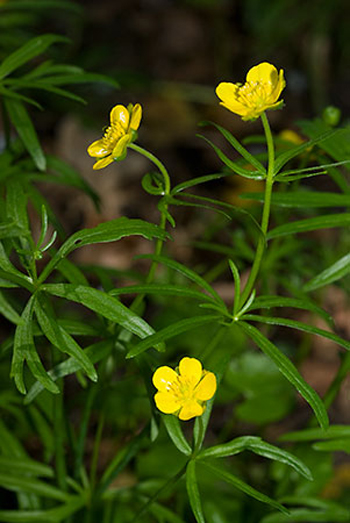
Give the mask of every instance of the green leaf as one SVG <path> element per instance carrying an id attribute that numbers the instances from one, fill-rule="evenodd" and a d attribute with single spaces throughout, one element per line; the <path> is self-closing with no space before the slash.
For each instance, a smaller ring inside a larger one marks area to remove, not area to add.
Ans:
<path id="1" fill-rule="evenodd" d="M 282 192 L 277 192 L 273 193 L 271 203 L 276 206 L 296 208 L 307 208 L 330 207 L 346 207 L 350 206 L 350 195 L 326 192 L 306 191 L 298 190 L 300 191 L 292 191 L 284 193 Z M 240 198 L 262 202 L 264 202 L 264 193 L 260 192 L 255 193 L 244 193 L 240 194 Z"/>
<path id="2" fill-rule="evenodd" d="M 40 0 L 38 3 L 38 0 L 15 0 L 17 1 L 5 4 L 1 6 L 2 11 L 19 11 L 23 10 L 27 12 L 29 8 L 29 10 L 39 11 L 42 10 L 48 12 L 52 9 L 53 10 L 58 9 L 70 11 L 76 14 L 82 14 L 82 7 L 75 3 L 73 3 L 69 0 Z"/>
<path id="3" fill-rule="evenodd" d="M 47 301 L 43 296 L 39 294 L 35 306 L 35 312 L 42 331 L 47 338 L 56 348 L 74 358 L 92 381 L 97 381 L 98 377 L 95 368 L 85 353 L 74 339 L 65 331 L 63 327 L 58 324 L 56 319 L 53 315 L 53 311 L 51 310 Z"/>
<path id="4" fill-rule="evenodd" d="M 202 122 L 201 125 L 213 125 L 226 139 L 234 148 L 248 163 L 255 167 L 257 171 L 261 173 L 262 175 L 266 176 L 266 170 L 261 162 L 244 147 L 231 133 L 224 128 L 217 124 L 213 122 Z"/>
<path id="5" fill-rule="evenodd" d="M 302 508 L 291 508 L 289 517 L 277 513 L 273 513 L 266 516 L 261 520 L 261 523 L 290 523 L 294 522 L 313 523 L 319 522 L 330 523 L 342 522 L 347 523 L 350 518 L 350 513 L 348 509 L 336 503 L 312 498 L 307 498 L 299 496 L 294 498 L 288 496 L 283 499 L 284 502 L 296 505 L 305 505 L 312 508 L 300 507 Z"/>
<path id="6" fill-rule="evenodd" d="M 41 171 L 45 171 L 46 167 L 46 160 L 37 135 L 35 128 L 29 115 L 25 107 L 21 101 L 10 99 L 5 99 L 5 105 L 12 123 L 16 129 L 20 138 L 28 152 L 31 156 L 37 168 Z"/>
<path id="7" fill-rule="evenodd" d="M 99 290 L 93 288 L 80 285 L 68 284 L 47 284 L 41 288 L 50 294 L 70 300 L 81 304 L 108 319 L 120 325 L 128 331 L 141 338 L 145 338 L 154 334 L 154 329 L 135 313 L 122 304 L 115 298 Z"/>
<path id="8" fill-rule="evenodd" d="M 52 509 L 46 510 L 31 510 L 33 511 L 25 510 L 0 510 L 0 520 L 5 523 L 57 523 L 63 521 L 67 521 L 68 517 L 76 512 L 86 504 L 85 498 L 83 497 L 70 496 L 70 500 L 66 503 Z"/>
<path id="9" fill-rule="evenodd" d="M 93 344 L 85 349 L 85 354 L 92 363 L 96 363 L 106 357 L 110 353 L 113 346 L 112 340 L 108 339 Z M 59 364 L 49 371 L 48 375 L 55 381 L 60 378 L 74 373 L 82 369 L 80 365 L 74 358 L 70 358 Z M 32 385 L 24 400 L 24 404 L 30 404 L 36 397 L 39 394 L 45 389 L 41 382 L 38 381 Z"/>
<path id="10" fill-rule="evenodd" d="M 24 79 L 13 79 L 4 81 L 6 84 L 14 89 L 34 89 L 43 90 L 72 100 L 83 104 L 87 103 L 83 98 L 65 89 L 53 86 L 43 80 L 39 80 L 33 81 L 34 80 L 26 81 L 22 80 Z"/>
<path id="11" fill-rule="evenodd" d="M 278 438 L 282 441 L 302 442 L 311 441 L 320 439 L 321 440 L 350 438 L 350 426 L 346 425 L 331 425 L 326 429 L 314 428 L 310 428 L 299 431 L 291 432 L 283 435 Z"/>
<path id="12" fill-rule="evenodd" d="M 201 135 L 196 135 L 206 141 L 214 150 L 222 162 L 232 171 L 236 174 L 249 179 L 262 180 L 267 176 L 259 170 L 253 171 L 240 167 L 237 162 L 230 160 L 215 144 L 205 137 Z"/>
<path id="13" fill-rule="evenodd" d="M 8 257 L 2 243 L 0 241 L 0 276 L 22 286 L 30 291 L 34 291 L 32 279 L 21 272 L 13 266 Z"/>
<path id="14" fill-rule="evenodd" d="M 123 217 L 99 224 L 96 228 L 86 229 L 78 231 L 69 238 L 66 241 L 50 261 L 40 276 L 39 281 L 44 281 L 60 260 L 67 256 L 76 249 L 84 246 L 93 244 L 117 241 L 127 236 L 138 235 L 150 240 L 155 238 L 164 240 L 169 237 L 168 234 L 156 225 L 140 220 Z"/>
<path id="15" fill-rule="evenodd" d="M 54 475 L 52 468 L 44 464 L 28 458 L 21 456 L 22 457 L 10 456 L 0 456 L 0 472 L 4 474 L 10 474 L 14 476 L 18 475 L 19 476 L 27 475 L 34 476 L 40 476 L 52 478 Z"/>
<path id="16" fill-rule="evenodd" d="M 188 442 L 183 433 L 182 430 L 179 419 L 173 415 L 162 415 L 163 422 L 170 437 L 174 444 L 180 452 L 186 455 L 191 455 L 192 451 L 191 447 Z"/>
<path id="17" fill-rule="evenodd" d="M 318 451 L 333 452 L 344 452 L 348 454 L 350 454 L 350 438 L 346 438 L 348 439 L 336 439 L 328 441 L 319 442 L 312 445 L 312 448 Z"/>
<path id="18" fill-rule="evenodd" d="M 350 350 L 350 342 L 346 341 L 335 334 L 331 332 L 294 320 L 283 318 L 272 317 L 253 315 L 246 315 L 242 316 L 242 320 L 253 321 L 257 321 L 265 324 L 283 326 L 291 328 L 305 332 L 323 337 L 329 339 L 348 350 Z"/>
<path id="19" fill-rule="evenodd" d="M 311 481 L 313 478 L 310 470 L 303 462 L 288 452 L 285 451 L 263 441 L 260 437 L 248 436 L 241 437 L 238 437 L 227 443 L 215 446 L 204 450 L 198 455 L 197 459 L 214 458 L 219 458 L 232 456 L 246 450 L 250 450 L 256 454 L 288 465 L 306 478 Z"/>
<path id="20" fill-rule="evenodd" d="M 144 255 L 138 256 L 138 258 L 145 259 L 150 259 L 155 262 L 160 263 L 180 273 L 190 280 L 194 282 L 199 286 L 208 292 L 215 300 L 221 304 L 225 303 L 216 291 L 212 288 L 210 284 L 195 272 L 182 264 L 176 261 L 171 259 L 164 256 L 149 254 L 151 255 Z"/>
<path id="21" fill-rule="evenodd" d="M 317 314 L 325 319 L 329 324 L 333 323 L 331 316 L 323 309 L 311 301 L 307 299 L 301 298 L 293 298 L 281 296 L 267 295 L 263 295 L 256 298 L 250 306 L 248 310 L 249 311 L 260 309 L 268 309 L 278 307 L 288 307 L 311 311 Z"/>
<path id="22" fill-rule="evenodd" d="M 329 284 L 342 278 L 350 272 L 350 253 L 338 260 L 333 264 L 323 271 L 314 277 L 308 282 L 303 286 L 303 290 L 307 292 L 323 287 Z"/>
<path id="23" fill-rule="evenodd" d="M 219 179 L 229 176 L 231 176 L 231 173 L 219 173 L 215 174 L 207 175 L 190 179 L 177 185 L 172 189 L 170 194 L 174 195 L 186 189 L 196 186 L 200 184 Z"/>
<path id="24" fill-rule="evenodd" d="M 60 490 L 48 484 L 43 481 L 29 477 L 22 476 L 16 477 L 7 473 L 5 474 L 0 474 L 0 486 L 9 490 L 17 492 L 27 492 L 54 499 L 61 501 L 67 501 L 71 496 L 67 493 Z"/>
<path id="25" fill-rule="evenodd" d="M 311 147 L 311 146 L 316 145 L 331 137 L 334 137 L 344 132 L 344 129 L 339 129 L 335 130 L 328 130 L 320 135 L 279 155 L 276 159 L 275 163 L 274 172 L 275 176 L 287 162 L 299 155 Z"/>
<path id="26" fill-rule="evenodd" d="M 230 258 L 228 261 L 234 280 L 234 298 L 233 313 L 234 317 L 238 312 L 240 307 L 240 277 L 238 269 L 235 264 Z"/>
<path id="27" fill-rule="evenodd" d="M 47 34 L 31 39 L 5 59 L 0 66 L 0 80 L 7 76 L 19 67 L 45 51 L 48 47 L 57 42 L 69 42 L 67 38 L 60 36 L 51 34 Z"/>
<path id="28" fill-rule="evenodd" d="M 340 161 L 349 160 L 350 152 L 350 128 L 340 128 L 338 134 L 331 135 L 328 139 L 322 141 L 321 149 L 334 159 Z M 298 122 L 302 130 L 309 138 L 314 138 L 322 133 L 329 132 L 329 127 L 322 119 L 316 119 L 312 120 L 306 120 Z"/>
<path id="29" fill-rule="evenodd" d="M 244 331 L 277 366 L 281 372 L 286 378 L 299 392 L 312 408 L 319 423 L 322 428 L 326 429 L 329 423 L 326 410 L 318 394 L 307 384 L 291 361 L 273 344 L 254 327 L 247 323 L 240 321 L 237 325 Z"/>
<path id="30" fill-rule="evenodd" d="M 196 462 L 191 460 L 188 464 L 186 471 L 186 487 L 191 507 L 197 523 L 206 523 L 203 512 L 202 507 L 198 486 L 196 472 Z"/>
<path id="31" fill-rule="evenodd" d="M 32 328 L 34 304 L 36 296 L 32 295 L 23 311 L 20 321 L 16 329 L 14 341 L 14 351 L 12 361 L 10 376 L 14 378 L 17 387 L 20 392 L 25 394 L 26 390 L 23 379 L 23 364 L 26 359 L 34 377 L 38 379 L 43 386 L 53 393 L 59 393 L 59 389 L 47 373 L 42 364 L 34 346 Z"/>
<path id="32" fill-rule="evenodd" d="M 343 227 L 350 225 L 350 213 L 341 213 L 339 214 L 332 214 L 310 218 L 304 220 L 296 221 L 279 226 L 271 230 L 267 235 L 267 240 L 282 236 L 326 228 Z"/>
<path id="33" fill-rule="evenodd" d="M 20 321 L 20 316 L 10 304 L 2 292 L 0 292 L 0 314 L 2 314 L 8 320 L 16 325 L 18 325 Z"/>
<path id="34" fill-rule="evenodd" d="M 134 346 L 127 354 L 126 358 L 132 358 L 140 354 L 151 347 L 155 347 L 160 343 L 166 340 L 200 326 L 220 319 L 220 317 L 217 313 L 216 315 L 209 315 L 195 316 L 181 320 L 164 328 L 153 335 L 150 335 L 142 341 Z"/>
<path id="35" fill-rule="evenodd" d="M 180 285 L 156 284 L 144 284 L 140 285 L 133 285 L 111 290 L 109 294 L 113 296 L 118 296 L 124 294 L 144 294 L 167 295 L 178 296 L 186 298 L 191 298 L 203 301 L 208 301 L 214 303 L 216 303 L 214 299 L 210 296 L 201 292 L 197 291 L 193 289 L 187 288 Z"/>
<path id="36" fill-rule="evenodd" d="M 289 511 L 282 505 L 276 501 L 261 493 L 237 477 L 226 471 L 214 465 L 203 460 L 204 461 L 199 462 L 212 472 L 218 477 L 222 480 L 232 485 L 246 494 L 281 511 L 288 516 Z"/>
<path id="37" fill-rule="evenodd" d="M 53 181 L 45 174 L 45 180 L 52 181 L 56 184 L 61 183 L 64 185 L 69 185 L 77 188 L 83 191 L 91 198 L 94 203 L 96 208 L 99 209 L 100 203 L 100 198 L 99 196 L 86 180 L 84 180 L 79 172 L 71 166 L 59 158 L 52 155 L 47 155 L 47 166 L 49 171 L 55 174 Z"/>
<path id="38" fill-rule="evenodd" d="M 27 197 L 24 190 L 23 184 L 17 179 L 12 179 L 7 181 L 6 186 L 6 213 L 8 218 L 12 219 L 16 226 L 17 226 L 22 230 L 22 234 L 24 235 L 29 232 L 29 223 L 27 209 Z"/>

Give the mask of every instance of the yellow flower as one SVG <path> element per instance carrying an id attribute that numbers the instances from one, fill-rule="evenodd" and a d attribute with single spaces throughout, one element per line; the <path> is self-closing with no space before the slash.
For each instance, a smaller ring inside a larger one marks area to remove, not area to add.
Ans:
<path id="1" fill-rule="evenodd" d="M 90 156 L 98 159 L 92 169 L 101 169 L 107 166 L 114 161 L 119 161 L 125 158 L 128 144 L 136 138 L 136 132 L 140 125 L 142 113 L 142 108 L 140 104 L 133 105 L 129 104 L 127 108 L 122 105 L 117 105 L 111 110 L 110 117 L 110 124 L 107 128 L 102 138 L 94 142 L 88 147 L 87 151 Z"/>
<path id="2" fill-rule="evenodd" d="M 274 66 L 266 62 L 264 62 L 250 69 L 247 75 L 245 84 L 235 84 L 227 82 L 223 82 L 218 85 L 215 92 L 221 101 L 220 104 L 232 112 L 241 116 L 243 120 L 252 120 L 258 118 L 266 109 L 275 109 L 281 106 L 284 101 L 277 101 L 280 95 L 285 86 L 284 74 L 282 69 L 278 72 Z"/>
<path id="3" fill-rule="evenodd" d="M 204 402 L 212 398 L 216 391 L 216 378 L 213 373 L 202 369 L 202 365 L 200 361 L 194 358 L 185 357 L 179 362 L 179 367 L 175 370 L 167 366 L 158 367 L 153 376 L 153 384 L 158 390 L 154 397 L 158 409 L 164 413 L 177 415 L 182 420 L 188 420 L 194 417 L 202 415 L 205 409 Z"/>

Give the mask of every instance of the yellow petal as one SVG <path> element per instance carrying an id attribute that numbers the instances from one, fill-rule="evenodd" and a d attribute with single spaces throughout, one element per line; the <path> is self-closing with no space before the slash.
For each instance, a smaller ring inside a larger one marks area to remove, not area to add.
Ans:
<path id="1" fill-rule="evenodd" d="M 266 62 L 260 64 L 251 68 L 247 74 L 246 81 L 254 83 L 259 82 L 259 83 L 270 84 L 272 89 L 274 89 L 279 81 L 277 69 L 273 65 Z"/>
<path id="2" fill-rule="evenodd" d="M 157 408 L 162 412 L 166 414 L 172 414 L 180 409 L 181 405 L 174 395 L 168 392 L 159 392 L 155 394 L 154 398 Z"/>
<path id="3" fill-rule="evenodd" d="M 119 159 L 123 154 L 125 154 L 127 146 L 130 142 L 132 137 L 131 133 L 130 133 L 121 137 L 114 148 L 112 154 L 113 158 Z"/>
<path id="4" fill-rule="evenodd" d="M 90 156 L 95 157 L 99 157 L 97 158 L 103 157 L 110 153 L 110 151 L 106 148 L 102 139 L 98 139 L 100 140 L 95 141 L 88 147 L 87 151 Z"/>
<path id="5" fill-rule="evenodd" d="M 284 71 L 281 69 L 279 73 L 278 81 L 274 89 L 271 94 L 271 99 L 272 103 L 276 102 L 278 99 L 282 91 L 286 85 L 286 83 L 284 77 Z"/>
<path id="6" fill-rule="evenodd" d="M 132 130 L 136 131 L 139 127 L 141 121 L 142 113 L 142 108 L 140 104 L 136 104 L 133 108 L 131 113 L 130 126 L 129 125 L 130 130 Z"/>
<path id="7" fill-rule="evenodd" d="M 116 105 L 111 111 L 110 116 L 110 120 L 112 124 L 114 124 L 119 123 L 122 127 L 125 132 L 127 131 L 130 117 L 129 112 L 125 106 L 121 105 Z"/>
<path id="8" fill-rule="evenodd" d="M 112 156 L 110 155 L 97 161 L 95 163 L 93 166 L 94 171 L 95 170 L 98 170 L 108 166 L 110 164 L 114 161 Z"/>
<path id="9" fill-rule="evenodd" d="M 202 401 L 206 401 L 212 398 L 216 392 L 217 384 L 215 375 L 211 372 L 205 371 L 205 375 L 197 386 L 194 392 L 196 398 Z"/>
<path id="10" fill-rule="evenodd" d="M 191 382 L 194 387 L 200 380 L 202 376 L 202 365 L 200 361 L 195 358 L 184 357 L 180 360 L 179 367 L 180 376 Z"/>
<path id="11" fill-rule="evenodd" d="M 179 419 L 185 421 L 197 416 L 200 416 L 204 413 L 204 409 L 197 401 L 193 400 L 185 403 L 181 409 L 179 413 Z"/>
<path id="12" fill-rule="evenodd" d="M 235 84 L 228 82 L 221 82 L 217 87 L 215 91 L 220 100 L 222 101 L 221 104 L 228 109 L 233 112 L 240 115 L 245 114 L 246 110 L 245 106 L 238 100 L 239 90 L 239 86 Z"/>
<path id="13" fill-rule="evenodd" d="M 178 374 L 174 370 L 167 366 L 162 366 L 157 369 L 153 375 L 152 381 L 155 387 L 161 392 L 168 392 L 173 384 L 177 382 L 178 378 Z"/>

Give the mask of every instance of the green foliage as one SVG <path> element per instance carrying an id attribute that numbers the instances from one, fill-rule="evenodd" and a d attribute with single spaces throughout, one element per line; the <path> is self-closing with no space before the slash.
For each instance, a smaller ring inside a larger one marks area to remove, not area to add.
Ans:
<path id="1" fill-rule="evenodd" d="M 347 175 L 349 168 L 349 130 L 317 119 L 300 122 L 300 129 L 309 139 L 296 146 L 282 147 L 273 138 L 265 113 L 262 117 L 268 147 L 256 156 L 247 139 L 244 145 L 222 126 L 210 123 L 232 153 L 232 159 L 208 138 L 204 137 L 223 164 L 223 171 L 196 177 L 172 186 L 168 170 L 154 155 L 135 144 L 130 144 L 131 154 L 140 153 L 157 168 L 146 173 L 140 184 L 154 200 L 160 215 L 159 225 L 146 220 L 121 217 L 67 234 L 39 182 L 79 189 L 99 210 L 99 196 L 71 165 L 45 151 L 33 114 L 39 107 L 37 92 L 82 103 L 81 97 L 62 86 L 101 81 L 116 87 L 114 80 L 45 58 L 54 44 L 69 44 L 65 38 L 47 33 L 19 43 L 0 64 L 0 92 L 3 103 L 4 150 L 0 154 L 1 211 L 0 238 L 0 311 L 4 319 L 4 334 L 0 350 L 0 485 L 6 504 L 0 511 L 0 522 L 116 522 L 246 521 L 270 523 L 288 521 L 349 521 L 349 499 L 326 500 L 321 497 L 333 474 L 333 452 L 350 453 L 350 428 L 332 424 L 332 405 L 350 367 L 349 353 L 344 354 L 338 371 L 322 399 L 303 376 L 301 367 L 307 357 L 310 338 L 319 337 L 349 351 L 350 343 L 333 330 L 334 323 L 324 301 L 323 289 L 332 283 L 347 292 L 346 278 L 350 272 L 348 235 L 350 192 Z M 206 410 L 193 421 L 182 422 L 175 414 L 160 414 L 154 403 L 152 376 L 158 366 L 176 366 L 184 353 L 201 361 L 205 369 L 216 375 L 217 391 L 208 401 L 200 400 Z M 146 253 L 136 259 L 150 262 L 148 273 L 77 264 L 76 250 L 102 243 L 120 246 L 123 239 L 141 238 L 150 244 Z M 192 243 L 201 254 L 196 263 L 179 261 L 168 246 L 172 238 L 167 229 L 177 227 L 172 210 L 184 208 L 205 223 L 203 238 Z M 242 193 L 242 198 L 263 204 L 262 220 L 259 207 L 243 208 L 199 192 L 204 184 L 225 181 L 230 175 L 264 183 L 264 191 Z M 81 10 L 69 2 L 18 0 L 1 8 L 5 12 L 59 7 L 77 15 Z M 332 249 L 327 249 L 314 231 L 333 228 Z M 315 189 L 309 177 L 328 176 L 327 190 Z M 224 298 L 217 282 L 222 275 L 229 292 Z M 307 409 L 296 401 L 296 391 L 312 408 Z M 290 338 L 281 327 L 288 327 L 293 334 Z"/>

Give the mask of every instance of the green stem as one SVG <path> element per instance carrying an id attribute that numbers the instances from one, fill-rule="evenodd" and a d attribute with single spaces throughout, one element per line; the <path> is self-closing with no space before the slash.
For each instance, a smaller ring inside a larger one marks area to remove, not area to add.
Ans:
<path id="1" fill-rule="evenodd" d="M 169 195 L 171 190 L 170 179 L 168 172 L 163 163 L 155 156 L 151 153 L 145 149 L 139 146 L 134 143 L 129 143 L 128 148 L 132 149 L 138 152 L 147 158 L 156 165 L 159 170 L 163 176 L 164 182 L 164 195 Z"/>
<path id="2" fill-rule="evenodd" d="M 157 166 L 163 177 L 164 183 L 164 195 L 166 196 L 170 194 L 171 187 L 170 178 L 169 174 L 163 163 L 155 156 L 151 153 L 143 148 L 133 143 L 132 143 L 127 147 L 132 149 L 141 154 L 151 161 L 153 164 Z M 152 282 L 158 265 L 158 261 L 152 261 L 150 269 L 146 279 L 146 283 L 148 284 Z M 132 304 L 131 308 L 136 312 L 143 301 L 145 295 L 141 294 L 135 298 Z M 165 231 L 166 225 L 166 219 L 167 203 L 164 206 L 164 211 L 161 210 L 161 217 L 159 227 Z M 156 244 L 155 251 L 155 255 L 160 256 L 162 249 L 164 240 L 158 238 Z"/>
<path id="3" fill-rule="evenodd" d="M 53 412 L 55 443 L 55 458 L 57 482 L 61 490 L 67 490 L 67 481 L 66 483 L 67 472 L 65 459 L 64 438 L 64 428 L 65 424 L 64 420 L 63 403 L 63 380 L 62 383 L 62 392 L 59 394 L 54 396 L 53 401 Z"/>
<path id="4" fill-rule="evenodd" d="M 91 492 L 93 492 L 95 484 L 99 453 L 100 444 L 104 425 L 105 417 L 103 411 L 100 415 L 98 424 L 96 432 L 93 451 L 91 463 L 90 480 L 91 488 Z"/>
<path id="5" fill-rule="evenodd" d="M 265 249 L 266 239 L 266 234 L 268 229 L 270 213 L 274 171 L 275 156 L 273 139 L 269 123 L 266 115 L 264 112 L 261 116 L 262 123 L 264 128 L 266 138 L 268 153 L 268 165 L 263 212 L 261 224 L 262 235 L 260 235 L 253 265 L 246 285 L 242 294 L 241 304 L 243 305 L 249 297 L 252 291 L 260 269 L 261 263 Z"/>

